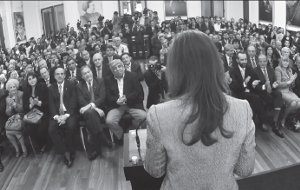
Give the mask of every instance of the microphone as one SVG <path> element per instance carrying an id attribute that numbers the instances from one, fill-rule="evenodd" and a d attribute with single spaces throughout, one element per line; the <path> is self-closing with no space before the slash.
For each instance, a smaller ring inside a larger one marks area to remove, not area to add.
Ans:
<path id="1" fill-rule="evenodd" d="M 140 147 L 140 139 L 138 133 L 138 128 L 139 130 L 142 125 L 146 120 L 146 118 L 142 120 L 136 128 L 136 138 L 135 136 L 138 150 L 139 157 L 141 161 L 142 159 Z"/>

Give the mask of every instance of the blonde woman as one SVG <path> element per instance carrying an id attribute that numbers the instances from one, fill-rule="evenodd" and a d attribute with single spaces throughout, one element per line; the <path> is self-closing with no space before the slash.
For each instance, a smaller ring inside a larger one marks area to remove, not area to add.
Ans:
<path id="1" fill-rule="evenodd" d="M 300 107 L 300 99 L 291 89 L 292 85 L 293 85 L 295 80 L 297 77 L 297 73 L 293 74 L 291 67 L 290 69 L 289 59 L 286 55 L 279 60 L 279 64 L 275 69 L 275 75 L 278 85 L 277 89 L 282 93 L 282 97 L 286 105 L 286 109 L 285 109 L 281 122 L 281 126 L 285 126 L 286 119 L 289 114 L 294 112 L 298 110 Z M 295 126 L 295 130 L 299 130 L 299 127 Z"/>
<path id="2" fill-rule="evenodd" d="M 23 92 L 22 92 L 18 90 L 19 86 L 19 81 L 16 79 L 9 79 L 7 83 L 6 84 L 6 90 L 8 91 L 8 95 L 6 98 L 6 111 L 5 111 L 7 116 L 10 117 L 16 114 L 20 114 L 22 117 L 23 113 L 23 102 L 22 100 Z M 16 157 L 20 157 L 20 151 L 17 140 L 21 145 L 23 153 L 23 157 L 27 157 L 27 149 L 24 142 L 24 138 L 22 132 L 23 131 L 12 131 L 6 130 L 6 135 L 7 137 L 14 147 L 16 152 Z"/>

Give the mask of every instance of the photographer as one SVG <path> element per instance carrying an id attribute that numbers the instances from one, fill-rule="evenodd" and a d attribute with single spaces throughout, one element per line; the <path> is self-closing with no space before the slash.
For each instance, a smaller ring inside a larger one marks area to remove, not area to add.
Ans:
<path id="1" fill-rule="evenodd" d="M 164 70 L 165 72 L 166 67 L 162 65 L 158 62 L 158 58 L 155 56 L 151 56 L 147 65 L 148 69 L 144 74 L 145 81 L 149 89 L 149 92 L 147 102 L 147 108 L 151 108 L 151 105 L 157 104 L 161 102 L 166 98 L 165 96 L 165 92 L 167 92 L 167 83 Z"/>

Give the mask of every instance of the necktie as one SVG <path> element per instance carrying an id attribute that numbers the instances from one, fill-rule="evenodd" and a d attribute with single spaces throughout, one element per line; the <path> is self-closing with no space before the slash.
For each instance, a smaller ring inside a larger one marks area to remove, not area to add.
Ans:
<path id="1" fill-rule="evenodd" d="M 125 65 L 126 70 L 130 72 L 130 66 L 129 65 Z"/>
<path id="2" fill-rule="evenodd" d="M 60 101 L 59 114 L 62 115 L 64 114 L 63 101 L 63 97 L 62 86 L 60 83 L 59 87 Z"/>
<path id="3" fill-rule="evenodd" d="M 232 57 L 229 57 L 229 61 L 228 66 L 231 67 L 232 65 Z"/>
<path id="4" fill-rule="evenodd" d="M 254 59 L 255 58 L 250 59 L 252 60 L 252 68 L 256 68 L 256 63 Z"/>
<path id="5" fill-rule="evenodd" d="M 94 102 L 95 101 L 93 89 L 91 83 L 92 82 L 88 82 L 90 95 L 91 97 L 91 102 Z"/>
<path id="6" fill-rule="evenodd" d="M 266 68 L 263 69 L 264 76 L 266 81 L 269 81 L 268 74 Z"/>
<path id="7" fill-rule="evenodd" d="M 97 68 L 97 78 L 102 78 L 102 75 L 101 68 Z"/>

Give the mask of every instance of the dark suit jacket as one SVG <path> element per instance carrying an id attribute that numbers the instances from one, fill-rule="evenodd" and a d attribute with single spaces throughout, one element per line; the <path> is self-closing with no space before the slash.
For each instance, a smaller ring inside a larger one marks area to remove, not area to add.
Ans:
<path id="1" fill-rule="evenodd" d="M 48 89 L 45 83 L 41 82 L 38 82 L 35 91 L 35 97 L 39 97 L 37 98 L 42 102 L 41 107 L 36 106 L 36 108 L 37 108 L 43 112 L 43 113 L 47 114 L 48 112 L 49 107 L 48 106 Z M 23 109 L 25 114 L 30 111 L 30 110 L 29 106 L 30 102 L 29 100 L 32 94 L 32 87 L 27 84 L 24 88 L 23 93 L 24 91 L 23 98 Z"/>
<path id="2" fill-rule="evenodd" d="M 135 62 L 131 62 L 131 72 L 133 72 L 137 74 L 139 81 L 145 80 L 144 79 L 144 78 L 143 74 L 141 70 L 140 64 Z"/>
<path id="3" fill-rule="evenodd" d="M 247 53 L 247 66 L 250 66 L 252 69 L 252 64 L 249 56 L 248 55 Z M 255 56 L 255 62 L 258 67 L 258 58 L 259 57 Z M 254 68 L 253 67 L 253 69 L 254 69 Z"/>
<path id="4" fill-rule="evenodd" d="M 65 80 L 64 83 L 63 95 L 63 99 L 64 105 L 67 111 L 65 112 L 71 115 L 75 114 L 76 112 L 77 104 L 76 97 L 76 93 L 74 83 L 71 82 L 67 80 Z M 49 106 L 50 116 L 52 119 L 55 115 L 59 115 L 60 100 L 60 96 L 57 83 L 53 83 L 49 88 L 49 102 L 48 100 Z"/>
<path id="5" fill-rule="evenodd" d="M 104 109 L 105 104 L 105 100 L 106 92 L 104 81 L 101 79 L 94 78 L 93 81 L 93 87 L 95 101 L 93 103 L 99 108 Z M 89 92 L 88 87 L 85 81 L 83 80 L 78 84 L 77 89 L 77 97 L 79 108 L 81 108 L 85 106 L 90 103 L 91 103 L 91 96 Z"/>
<path id="6" fill-rule="evenodd" d="M 113 75 L 110 69 L 109 65 L 109 61 L 107 56 L 105 56 L 103 57 L 102 68 L 104 73 L 102 73 L 103 78 L 109 77 L 113 76 Z M 121 59 L 120 56 L 116 55 L 113 55 L 113 60 L 116 59 Z M 96 76 L 95 73 L 96 75 L 96 70 L 93 71 L 92 69 L 93 72 L 95 77 Z"/>
<path id="7" fill-rule="evenodd" d="M 243 79 L 240 70 L 238 66 L 235 66 L 229 70 L 229 73 L 232 79 L 232 81 L 229 86 L 232 92 L 232 94 L 234 97 L 241 98 L 243 93 L 245 92 L 245 90 L 247 87 L 250 91 L 253 90 L 252 85 L 253 79 L 255 78 L 255 74 L 252 68 L 253 67 L 246 66 L 245 73 L 245 79 L 249 76 L 251 77 L 250 81 L 248 83 L 246 88 L 243 85 Z"/>
<path id="8" fill-rule="evenodd" d="M 159 103 L 160 99 L 160 95 L 163 95 L 165 91 L 166 93 L 167 91 L 167 83 L 165 75 L 165 74 L 163 71 L 161 80 L 150 70 L 148 70 L 144 73 L 145 81 L 149 89 L 148 99 L 147 100 L 147 108 L 151 107 L 151 105 Z"/>
<path id="9" fill-rule="evenodd" d="M 260 80 L 260 83 L 255 87 L 255 91 L 261 92 L 262 91 L 262 87 L 266 82 L 265 77 L 261 68 L 259 67 L 261 66 L 259 66 L 254 69 L 255 76 L 254 80 Z M 276 80 L 275 76 L 275 72 L 273 68 L 270 67 L 272 66 L 267 66 L 266 69 L 267 67 L 267 72 L 269 80 L 270 80 L 270 84 L 272 85 Z"/>
<path id="10" fill-rule="evenodd" d="M 124 81 L 123 92 L 127 99 L 127 104 L 130 108 L 143 109 L 143 102 L 144 96 L 143 89 L 139 81 L 138 76 L 134 73 L 125 71 Z M 106 92 L 106 100 L 108 105 L 108 109 L 110 110 L 114 108 L 118 108 L 120 106 L 115 102 L 117 101 L 119 97 L 119 93 L 117 81 L 114 77 L 113 75 L 105 80 Z"/>
<path id="11" fill-rule="evenodd" d="M 83 80 L 82 79 L 80 70 L 81 69 L 77 67 L 76 70 L 76 77 L 77 81 Z M 71 74 L 70 70 L 67 70 L 66 73 L 66 79 L 69 80 L 71 79 Z"/>
<path id="12" fill-rule="evenodd" d="M 293 90 L 296 94 L 296 95 L 300 97 L 300 73 L 299 69 L 295 66 L 293 70 L 294 70 L 295 73 L 297 73 L 297 78 L 295 80 L 295 87 L 294 85 Z"/>
<path id="13" fill-rule="evenodd" d="M 228 63 L 225 53 L 224 55 L 223 53 L 221 58 L 223 62 L 225 70 L 229 70 L 230 68 L 228 64 Z M 231 67 L 237 66 L 236 58 L 237 58 L 235 54 L 234 54 L 232 58 L 232 63 Z"/>

